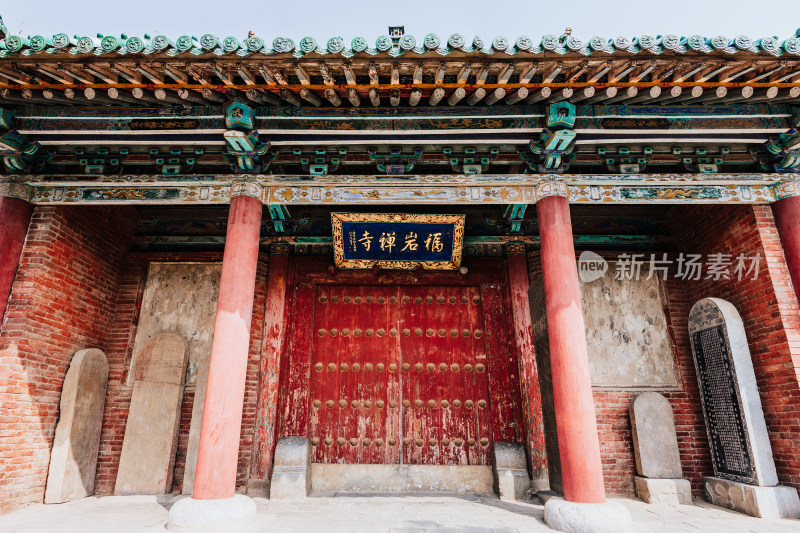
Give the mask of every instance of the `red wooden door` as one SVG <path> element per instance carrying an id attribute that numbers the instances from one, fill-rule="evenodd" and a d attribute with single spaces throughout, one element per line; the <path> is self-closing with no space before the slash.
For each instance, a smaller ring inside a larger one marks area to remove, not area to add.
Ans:
<path id="1" fill-rule="evenodd" d="M 403 412 L 403 463 L 410 464 L 478 465 L 490 464 L 491 418 L 489 403 L 486 356 L 483 335 L 483 317 L 479 290 L 475 287 L 410 287 L 401 289 L 401 388 Z"/>
<path id="2" fill-rule="evenodd" d="M 322 463 L 390 464 L 399 462 L 400 409 L 399 388 L 399 354 L 397 324 L 397 289 L 382 287 L 317 286 L 314 304 L 314 333 L 310 390 L 309 431 L 314 451 L 314 461 Z"/>
<path id="3" fill-rule="evenodd" d="M 491 422 L 488 389 L 486 352 L 483 337 L 484 321 L 479 289 L 475 287 L 396 287 L 319 285 L 314 292 L 308 430 L 313 445 L 315 462 L 361 464 L 490 464 Z"/>

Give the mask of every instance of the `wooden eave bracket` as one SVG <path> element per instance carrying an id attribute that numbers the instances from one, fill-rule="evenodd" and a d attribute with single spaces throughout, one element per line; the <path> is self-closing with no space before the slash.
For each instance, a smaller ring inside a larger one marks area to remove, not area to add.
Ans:
<path id="1" fill-rule="evenodd" d="M 302 85 L 310 85 L 310 77 L 308 74 L 299 64 L 296 63 L 292 66 L 298 79 Z"/>
<path id="2" fill-rule="evenodd" d="M 188 76 L 182 72 L 176 67 L 169 64 L 165 64 L 163 68 L 164 74 L 172 79 L 176 82 L 186 84 L 189 82 Z"/>
<path id="3" fill-rule="evenodd" d="M 200 69 L 195 65 L 187 65 L 187 73 L 196 81 L 201 84 L 206 85 L 211 85 L 211 84 Z"/>
<path id="4" fill-rule="evenodd" d="M 149 66 L 140 64 L 136 67 L 142 74 L 156 84 L 164 84 L 164 74 L 161 72 L 155 70 Z"/>
<path id="5" fill-rule="evenodd" d="M 604 62 L 601 66 L 588 75 L 587 81 L 590 83 L 596 83 L 604 75 L 613 68 L 613 62 L 610 60 Z"/>
<path id="6" fill-rule="evenodd" d="M 84 68 L 95 76 L 101 79 L 105 82 L 111 84 L 116 84 L 119 80 L 119 76 L 115 73 L 109 70 L 104 69 L 97 66 L 93 64 L 84 64 Z"/>
<path id="7" fill-rule="evenodd" d="M 412 80 L 413 84 L 421 84 L 423 77 L 423 68 L 421 62 L 417 62 L 415 66 L 414 72 Z"/>
<path id="8" fill-rule="evenodd" d="M 515 71 L 515 68 L 513 64 L 507 63 L 502 66 L 500 71 L 498 75 L 498 79 L 497 84 L 506 84 Z"/>
<path id="9" fill-rule="evenodd" d="M 370 63 L 368 67 L 368 73 L 371 85 L 378 85 L 379 80 L 378 75 L 377 67 L 374 63 Z"/>
<path id="10" fill-rule="evenodd" d="M 112 64 L 110 68 L 114 71 L 118 73 L 130 83 L 141 84 L 142 80 L 142 74 L 127 67 L 120 64 Z"/>
<path id="11" fill-rule="evenodd" d="M 266 84 L 271 85 L 277 85 L 274 75 L 272 71 L 262 64 L 258 64 L 256 68 Z"/>
<path id="12" fill-rule="evenodd" d="M 334 85 L 334 79 L 330 74 L 327 65 L 323 64 L 320 64 L 319 67 L 320 74 L 323 79 L 323 83 L 326 85 Z"/>
<path id="13" fill-rule="evenodd" d="M 578 66 L 569 72 L 565 77 L 565 78 L 571 82 L 575 82 L 587 69 L 588 65 L 588 61 L 582 61 Z"/>
<path id="14" fill-rule="evenodd" d="M 775 65 L 774 63 L 768 66 L 763 70 L 757 73 L 752 77 L 745 82 L 755 83 L 763 79 L 771 76 L 787 67 L 783 61 Z"/>
<path id="15" fill-rule="evenodd" d="M 615 83 L 620 81 L 634 69 L 637 67 L 637 62 L 631 61 L 626 64 L 618 68 L 611 73 L 608 78 L 610 83 Z"/>
<path id="16" fill-rule="evenodd" d="M 721 63 L 717 63 L 709 66 L 696 74 L 695 75 L 694 81 L 700 83 L 706 82 L 721 72 L 729 68 L 730 68 L 731 64 L 727 61 Z"/>
<path id="17" fill-rule="evenodd" d="M 249 70 L 241 64 L 237 64 L 237 71 L 240 76 L 247 85 L 255 85 L 256 83 L 255 78 Z"/>
<path id="18" fill-rule="evenodd" d="M 78 80 L 82 83 L 91 84 L 96 82 L 93 75 L 86 72 L 82 69 L 75 66 L 69 67 L 62 67 L 62 71 L 66 72 Z"/>
<path id="19" fill-rule="evenodd" d="M 534 63 L 522 71 L 523 72 L 520 76 L 520 83 L 530 83 L 538 68 L 537 64 Z M 460 79 L 460 74 L 459 77 Z"/>
<path id="20" fill-rule="evenodd" d="M 212 70 L 217 77 L 224 84 L 229 86 L 234 84 L 235 80 L 227 71 L 223 66 L 218 63 L 214 63 L 212 66 Z"/>
<path id="21" fill-rule="evenodd" d="M 446 70 L 444 62 L 440 62 L 434 78 L 435 79 L 435 83 L 439 84 L 443 82 L 445 74 L 446 74 Z M 498 82 L 501 83 L 506 83 L 504 82 Z M 513 67 L 512 70 L 513 72 Z"/>
<path id="22" fill-rule="evenodd" d="M 70 84 L 74 83 L 74 79 L 69 73 L 61 71 L 55 69 L 49 65 L 37 65 L 37 70 L 41 73 L 55 80 L 60 83 L 66 84 Z M 0 74 L 5 75 L 4 70 L 0 68 Z"/>
<path id="23" fill-rule="evenodd" d="M 631 73 L 629 77 L 629 81 L 635 83 L 639 82 L 649 74 L 655 69 L 657 65 L 656 61 L 650 61 Z"/>
<path id="24" fill-rule="evenodd" d="M 543 82 L 548 83 L 552 83 L 553 81 L 561 71 L 563 68 L 563 62 L 559 61 L 554 64 L 552 70 L 544 77 Z"/>
<path id="25" fill-rule="evenodd" d="M 476 84 L 480 85 L 485 84 L 489 74 L 489 67 L 485 65 L 479 65 L 477 68 L 481 69 L 476 73 Z M 474 70 L 477 67 L 473 67 Z"/>
<path id="26" fill-rule="evenodd" d="M 740 64 L 732 71 L 727 72 L 726 74 L 720 77 L 720 81 L 724 83 L 731 82 L 735 80 L 745 74 L 749 73 L 757 68 L 756 63 L 752 62 L 749 64 L 742 65 Z"/>
<path id="27" fill-rule="evenodd" d="M 673 82 L 684 82 L 690 77 L 694 75 L 699 72 L 705 68 L 707 64 L 704 62 L 700 63 L 694 63 L 690 65 L 684 70 L 675 74 L 673 77 Z"/>

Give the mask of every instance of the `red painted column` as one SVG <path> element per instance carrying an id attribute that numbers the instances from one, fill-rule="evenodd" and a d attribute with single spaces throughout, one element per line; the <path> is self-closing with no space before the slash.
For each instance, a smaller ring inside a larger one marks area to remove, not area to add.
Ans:
<path id="1" fill-rule="evenodd" d="M 12 197 L 0 197 L 0 322 L 1 324 L 6 309 L 13 282 L 19 263 L 20 258 L 34 206 L 25 200 Z"/>
<path id="2" fill-rule="evenodd" d="M 542 266 L 548 327 L 555 412 L 565 500 L 578 503 L 601 503 L 606 501 L 595 412 L 590 379 L 584 324 L 568 201 L 563 191 L 556 191 L 538 201 L 536 205 L 540 236 Z"/>
<path id="3" fill-rule="evenodd" d="M 524 243 L 508 243 L 506 247 L 508 258 L 508 266 L 515 337 L 518 354 L 518 364 L 520 375 L 520 389 L 522 400 L 523 415 L 526 427 L 527 444 L 530 449 L 533 482 L 547 479 L 547 461 L 545 447 L 541 397 L 532 330 L 529 297 L 529 278 L 527 264 L 526 248 Z"/>
<path id="4" fill-rule="evenodd" d="M 262 208 L 261 202 L 253 197 L 241 195 L 231 199 L 214 331 L 209 366 L 209 371 L 198 451 L 198 456 L 193 494 L 194 499 L 217 499 L 234 497 L 235 490 L 246 372 L 250 338 L 250 331 L 258 255 Z"/>
<path id="5" fill-rule="evenodd" d="M 782 199 L 772 204 L 772 208 L 790 275 L 797 297 L 800 298 L 800 195 Z"/>
<path id="6" fill-rule="evenodd" d="M 284 243 L 271 244 L 263 332 L 263 337 L 256 425 L 254 455 L 252 474 L 256 480 L 267 481 L 271 478 L 272 459 L 276 443 L 276 427 L 280 370 L 284 341 L 289 244 Z"/>

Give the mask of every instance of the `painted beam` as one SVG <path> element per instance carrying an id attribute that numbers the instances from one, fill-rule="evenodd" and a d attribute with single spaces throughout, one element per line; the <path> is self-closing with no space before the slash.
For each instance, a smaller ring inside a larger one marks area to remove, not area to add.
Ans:
<path id="1" fill-rule="evenodd" d="M 384 205 L 409 204 L 532 204 L 537 202 L 537 189 L 557 181 L 566 185 L 570 204 L 630 204 L 731 203 L 768 204 L 777 200 L 776 186 L 800 181 L 800 174 L 756 173 L 752 174 L 653 174 L 597 175 L 575 174 L 447 175 L 409 175 L 397 176 L 351 175 L 297 176 L 248 174 L 247 182 L 263 187 L 263 203 L 271 205 L 319 204 Z M 175 204 L 229 204 L 232 184 L 241 180 L 241 175 L 103 176 L 63 182 L 58 176 L 0 176 L 0 196 L 16 196 L 38 204 Z"/>

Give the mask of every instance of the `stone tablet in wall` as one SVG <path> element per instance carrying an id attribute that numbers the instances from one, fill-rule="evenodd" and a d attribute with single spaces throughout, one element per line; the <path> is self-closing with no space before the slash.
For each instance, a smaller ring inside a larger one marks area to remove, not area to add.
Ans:
<path id="1" fill-rule="evenodd" d="M 580 280 L 581 299 L 586 331 L 587 349 L 592 385 L 596 387 L 670 389 L 678 386 L 677 375 L 674 364 L 674 356 L 670 343 L 661 283 L 656 275 L 648 279 L 646 275 L 631 279 L 615 277 L 617 269 L 614 263 L 610 263 L 608 271 L 602 276 L 591 281 Z"/>
<path id="2" fill-rule="evenodd" d="M 630 411 L 636 468 L 639 475 L 649 478 L 665 478 L 676 479 L 682 477 L 682 471 L 672 408 L 667 399 L 660 394 L 653 392 L 646 392 L 636 397 L 630 406 Z"/>
<path id="3" fill-rule="evenodd" d="M 104 353 L 98 349 L 84 349 L 75 353 L 67 371 L 61 394 L 59 420 L 56 428 L 50 462 L 44 501 L 48 503 L 59 503 L 76 500 L 93 494 L 108 376 L 108 365 Z"/>
<path id="4" fill-rule="evenodd" d="M 120 495 L 133 494 L 163 494 L 171 490 L 173 464 L 176 450 L 184 385 L 183 383 L 188 353 L 186 340 L 172 333 L 161 333 L 152 337 L 142 349 L 135 371 L 135 379 L 114 494 Z"/>
<path id="5" fill-rule="evenodd" d="M 636 397 L 631 403 L 630 411 L 636 468 L 639 475 L 634 477 L 634 485 L 638 496 L 647 503 L 674 505 L 691 504 L 691 485 L 689 481 L 682 478 L 682 470 L 672 408 L 668 400 L 660 394 L 653 392 L 646 392 Z"/>
<path id="6" fill-rule="evenodd" d="M 143 295 L 140 317 L 138 322 L 132 360 L 132 369 L 136 368 L 142 349 L 152 336 L 164 331 L 171 331 L 186 339 L 188 346 L 188 359 L 185 382 L 187 387 L 195 386 L 193 404 L 182 486 L 184 494 L 191 494 L 194 480 L 200 431 L 208 373 L 209 359 L 212 343 L 221 269 L 221 263 L 151 263 Z M 132 386 L 135 372 L 129 374 L 128 384 Z"/>
<path id="7" fill-rule="evenodd" d="M 759 486 L 775 486 L 778 481 L 752 362 L 742 319 L 732 304 L 721 299 L 707 298 L 699 301 L 692 307 L 689 319 L 689 331 L 715 477 Z"/>

